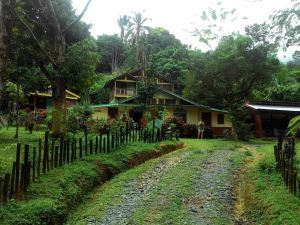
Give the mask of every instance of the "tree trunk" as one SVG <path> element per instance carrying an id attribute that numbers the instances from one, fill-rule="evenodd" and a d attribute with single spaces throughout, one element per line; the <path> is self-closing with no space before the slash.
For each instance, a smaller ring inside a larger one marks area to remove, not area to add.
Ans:
<path id="1" fill-rule="evenodd" d="M 17 81 L 17 86 L 16 101 L 16 129 L 15 138 L 18 138 L 19 132 L 19 84 Z"/>
<path id="2" fill-rule="evenodd" d="M 52 130 L 54 135 L 56 136 L 60 136 L 66 133 L 66 102 L 65 98 L 66 94 L 66 90 L 65 86 L 60 83 L 55 84 L 57 85 L 52 85 Z"/>
<path id="3" fill-rule="evenodd" d="M 8 59 L 8 53 L 7 49 L 8 47 L 9 33 L 10 27 L 9 29 L 9 24 L 11 17 L 9 12 L 8 7 L 11 3 L 11 0 L 0 0 L 0 60 L 0 103 L 2 100 L 2 92 L 4 85 L 4 77 L 6 72 Z"/>

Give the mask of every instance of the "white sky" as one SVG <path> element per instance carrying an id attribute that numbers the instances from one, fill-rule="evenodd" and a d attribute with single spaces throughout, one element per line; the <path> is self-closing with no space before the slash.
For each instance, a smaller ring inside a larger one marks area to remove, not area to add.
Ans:
<path id="1" fill-rule="evenodd" d="M 200 44 L 197 38 L 192 36 L 191 32 L 196 28 L 200 28 L 204 25 L 199 16 L 203 10 L 207 10 L 209 7 L 216 8 L 218 0 L 111 0 L 105 1 L 97 0 L 93 0 L 85 15 L 82 20 L 93 25 L 91 31 L 93 36 L 104 34 L 119 34 L 119 28 L 117 22 L 120 15 L 132 15 L 132 12 L 143 12 L 144 17 L 148 17 L 153 20 L 147 22 L 147 25 L 153 27 L 163 27 L 168 30 L 184 43 L 197 48 L 204 48 Z M 235 16 L 244 17 L 248 20 L 238 19 L 231 23 L 227 23 L 225 28 L 227 32 L 238 31 L 243 33 L 246 25 L 250 25 L 256 23 L 261 23 L 265 20 L 267 20 L 269 15 L 275 10 L 283 9 L 290 6 L 290 0 L 223 0 L 222 7 L 228 10 L 235 8 L 237 9 Z M 79 14 L 88 0 L 73 0 L 73 5 Z M 285 54 L 290 55 L 289 51 Z"/>

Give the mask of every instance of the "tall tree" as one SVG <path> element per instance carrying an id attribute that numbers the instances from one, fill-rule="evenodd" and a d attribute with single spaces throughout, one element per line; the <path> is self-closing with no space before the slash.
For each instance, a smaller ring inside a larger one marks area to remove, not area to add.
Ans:
<path id="1" fill-rule="evenodd" d="M 0 103 L 2 99 L 1 96 L 3 95 L 1 94 L 4 86 L 4 80 L 7 70 L 8 63 L 9 59 L 9 53 L 10 37 L 12 29 L 12 13 L 11 8 L 15 7 L 15 0 L 7 0 L 3 1 L 4 0 L 0 1 L 0 60 Z"/>
<path id="2" fill-rule="evenodd" d="M 299 0 L 291 0 L 291 7 L 280 10 L 276 12 L 271 16 L 273 32 L 271 34 L 272 37 L 274 37 L 283 44 L 285 48 L 287 48 L 291 46 L 299 46 L 300 42 L 300 27 L 299 23 L 300 19 L 300 5 Z"/>
<path id="3" fill-rule="evenodd" d="M 130 17 L 130 25 L 128 31 L 126 35 L 126 39 L 128 39 L 135 48 L 136 50 L 136 61 L 138 65 L 141 64 L 141 57 L 143 60 L 144 56 L 144 49 L 140 42 L 142 36 L 151 30 L 151 28 L 144 24 L 148 21 L 152 19 L 148 18 L 143 18 L 143 17 L 142 13 L 138 12 L 135 12 L 133 17 Z"/>
<path id="4" fill-rule="evenodd" d="M 126 41 L 125 39 L 125 35 L 128 29 L 129 26 L 130 28 L 130 17 L 126 15 L 122 15 L 124 16 L 120 16 L 117 22 L 119 26 L 120 30 L 120 37 L 122 41 Z"/>
<path id="5" fill-rule="evenodd" d="M 242 123 L 245 115 L 243 112 L 242 107 L 245 101 L 250 99 L 255 88 L 263 88 L 270 80 L 279 67 L 279 60 L 265 48 L 259 45 L 255 45 L 251 38 L 246 36 L 235 35 L 226 37 L 222 39 L 215 51 L 209 52 L 205 54 L 199 54 L 197 62 L 192 65 L 196 66 L 192 70 L 190 77 L 186 79 L 186 86 L 184 92 L 187 96 L 197 101 L 210 105 L 224 108 L 230 111 L 233 117 L 233 124 L 239 137 L 245 139 L 245 128 Z"/>
<path id="6" fill-rule="evenodd" d="M 60 134 L 65 133 L 66 106 L 65 97 L 67 87 L 74 85 L 73 80 L 80 80 L 79 77 L 83 79 L 89 79 L 85 76 L 82 76 L 82 72 L 72 70 L 72 74 L 67 71 L 65 65 L 68 60 L 72 61 L 69 53 L 69 46 L 79 40 L 76 40 L 76 33 L 77 29 L 80 24 L 80 19 L 82 18 L 91 2 L 91 0 L 88 0 L 86 5 L 79 16 L 75 16 L 75 12 L 72 7 L 71 2 L 72 1 L 56 0 L 34 1 L 24 0 L 24 9 L 20 12 L 16 9 L 13 11 L 20 22 L 27 30 L 30 35 L 33 45 L 39 50 L 37 54 L 34 54 L 34 59 L 36 63 L 41 69 L 51 84 L 52 90 L 52 99 L 53 105 L 52 116 L 53 120 L 52 129 L 55 134 Z M 81 65 L 78 64 L 75 68 L 82 69 Z M 77 44 L 71 51 L 78 47 Z M 85 47 L 84 46 L 87 50 L 91 50 Z"/>
<path id="7" fill-rule="evenodd" d="M 101 60 L 98 66 L 97 70 L 102 73 L 105 72 L 110 72 L 112 73 L 116 71 L 121 65 L 125 59 L 125 46 L 121 39 L 116 35 L 100 35 L 102 36 L 98 36 L 96 42 L 99 54 L 100 54 Z"/>

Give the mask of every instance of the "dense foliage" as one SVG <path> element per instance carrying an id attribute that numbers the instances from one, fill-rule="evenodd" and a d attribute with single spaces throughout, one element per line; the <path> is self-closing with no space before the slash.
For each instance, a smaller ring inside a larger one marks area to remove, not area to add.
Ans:
<path id="1" fill-rule="evenodd" d="M 69 0 L 65 1 L 57 0 L 49 2 L 25 1 L 10 1 L 6 3 L 16 7 L 4 8 L 4 13 L 10 13 L 10 23 L 2 24 L 3 29 L 10 34 L 10 40 L 4 39 L 3 46 L 14 51 L 2 52 L 5 65 L 1 70 L 6 71 L 5 76 L 0 75 L 0 86 L 3 106 L 13 106 L 10 111 L 16 111 L 18 104 L 26 104 L 26 98 L 22 97 L 33 91 L 44 91 L 52 87 L 54 108 L 51 116 L 56 117 L 53 127 L 55 131 L 64 132 L 67 124 L 67 114 L 62 97 L 67 89 L 80 93 L 82 101 L 90 101 L 94 104 L 108 103 L 109 92 L 104 87 L 105 82 L 119 74 L 138 68 L 144 68 L 150 80 L 138 83 L 139 93 L 146 103 L 150 102 L 156 88 L 151 79 L 152 74 L 159 74 L 170 80 L 176 81 L 179 88 L 178 92 L 199 103 L 228 110 L 232 113 L 235 130 L 246 132 L 242 136 L 248 138 L 244 114 L 241 106 L 246 100 L 298 101 L 300 97 L 300 63 L 297 57 L 287 65 L 281 64 L 277 58 L 277 52 L 280 45 L 284 40 L 284 47 L 299 44 L 299 33 L 297 28 L 299 5 L 295 0 L 292 7 L 275 12 L 270 23 L 256 24 L 246 27 L 244 35 L 227 33 L 223 30 L 224 22 L 237 20 L 236 9 L 224 9 L 222 3 L 218 3 L 216 8 L 203 11 L 201 15 L 203 26 L 195 30 L 194 35 L 199 37 L 199 41 L 210 47 L 209 51 L 205 52 L 193 49 L 185 45 L 167 30 L 161 27 L 154 28 L 147 26 L 151 18 L 147 18 L 140 12 L 135 12 L 130 15 L 121 15 L 117 22 L 120 29 L 120 34 L 110 35 L 100 35 L 95 39 L 91 37 L 89 31 L 90 25 L 80 21 L 90 1 L 80 15 L 76 15 Z M 19 87 L 19 97 L 9 97 L 7 86 Z"/>

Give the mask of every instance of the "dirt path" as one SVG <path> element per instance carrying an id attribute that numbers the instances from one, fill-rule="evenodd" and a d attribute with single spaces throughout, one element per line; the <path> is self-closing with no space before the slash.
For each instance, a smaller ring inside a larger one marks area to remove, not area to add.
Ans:
<path id="1" fill-rule="evenodd" d="M 206 151 L 191 149 L 193 150 L 179 151 L 152 161 L 151 167 L 146 171 L 138 174 L 122 186 L 122 192 L 118 194 L 118 201 L 108 203 L 104 211 L 99 212 L 99 216 L 87 216 L 80 224 L 96 225 L 155 224 L 191 224 L 195 225 L 226 224 L 234 224 L 234 220 L 232 214 L 232 192 L 233 172 L 235 168 L 232 162 L 232 158 L 237 151 L 228 150 Z"/>
<path id="2" fill-rule="evenodd" d="M 232 211 L 232 196 L 233 184 L 232 186 L 233 178 L 233 167 L 230 159 L 232 155 L 232 151 L 218 151 L 208 157 L 208 159 L 202 161 L 199 166 L 199 172 L 197 178 L 194 182 L 193 187 L 193 192 L 191 192 L 190 196 L 184 199 L 185 207 L 189 209 L 191 221 L 191 224 L 207 225 L 212 224 L 233 224 Z"/>
<path id="3" fill-rule="evenodd" d="M 186 152 L 171 158 L 163 159 L 159 160 L 155 165 L 151 171 L 147 171 L 146 173 L 140 174 L 138 178 L 130 182 L 123 193 L 121 195 L 122 199 L 121 203 L 109 209 L 105 214 L 102 220 L 98 221 L 91 219 L 89 224 L 106 225 L 127 224 L 135 210 L 140 204 L 142 200 L 146 198 L 152 190 L 156 187 L 160 180 L 164 175 L 168 171 L 174 167 L 190 153 Z"/>

